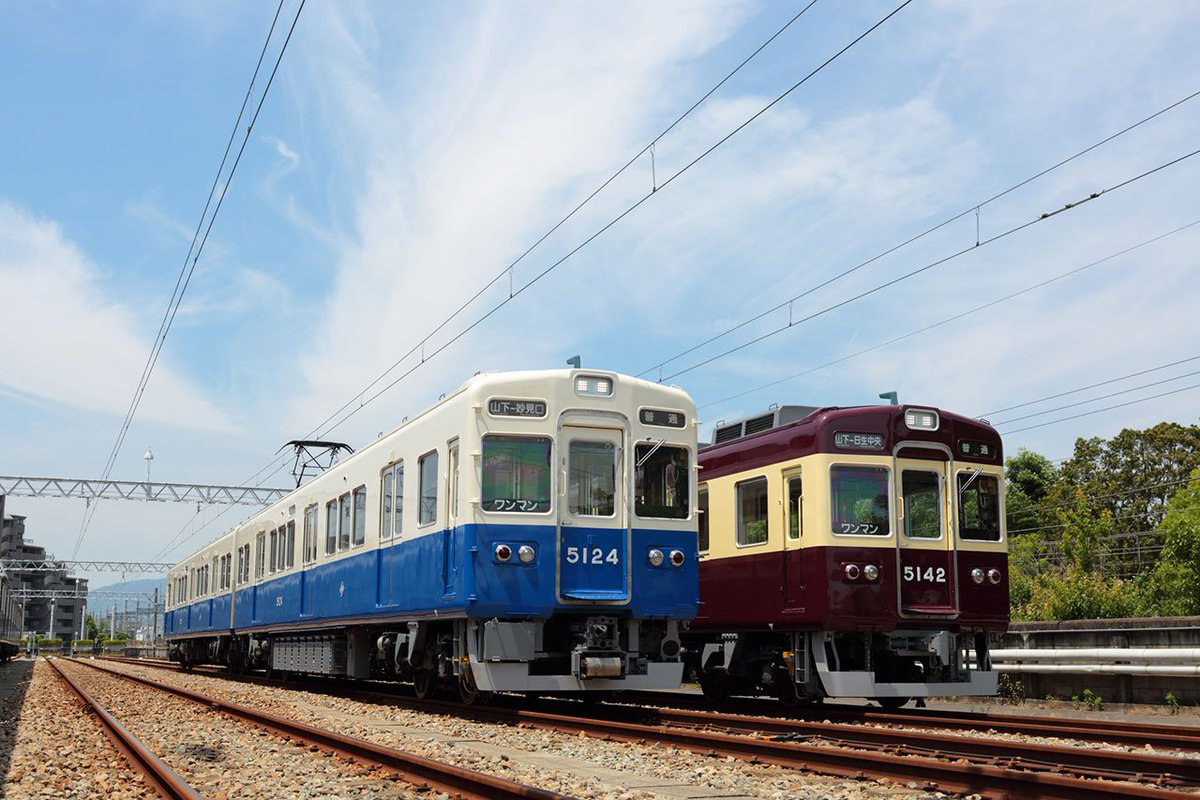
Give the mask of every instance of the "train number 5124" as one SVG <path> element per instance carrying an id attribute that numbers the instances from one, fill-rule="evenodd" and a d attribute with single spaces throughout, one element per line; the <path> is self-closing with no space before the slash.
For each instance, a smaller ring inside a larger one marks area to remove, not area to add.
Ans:
<path id="1" fill-rule="evenodd" d="M 903 566 L 903 580 L 907 582 L 927 582 L 946 583 L 946 569 L 942 567 L 935 568 L 931 567 L 927 567 L 923 570 L 918 566 Z"/>
<path id="2" fill-rule="evenodd" d="M 606 555 L 600 547 L 566 547 L 565 561 L 570 564 L 580 563 L 584 564 L 601 565 L 605 563 L 618 565 L 619 561 L 617 548 L 611 549 Z"/>

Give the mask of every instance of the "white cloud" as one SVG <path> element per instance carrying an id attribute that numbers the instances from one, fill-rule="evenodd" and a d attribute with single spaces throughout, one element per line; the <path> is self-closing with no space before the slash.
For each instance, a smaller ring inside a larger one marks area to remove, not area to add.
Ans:
<path id="1" fill-rule="evenodd" d="M 0 201 L 0 295 L 3 299 L 5 326 L 12 336 L 19 336 L 22 344 L 7 349 L 0 381 L 19 393 L 77 407 L 123 414 L 140 376 L 151 341 L 139 330 L 141 322 L 129 309 L 102 295 L 94 266 L 54 223 L 36 218 L 9 203 Z M 184 427 L 228 431 L 233 427 L 227 416 L 171 368 L 165 359 L 158 363 L 138 415 Z"/>

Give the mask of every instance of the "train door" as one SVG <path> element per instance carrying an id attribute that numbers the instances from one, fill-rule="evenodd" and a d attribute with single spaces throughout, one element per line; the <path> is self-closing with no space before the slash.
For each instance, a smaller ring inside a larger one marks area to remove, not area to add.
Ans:
<path id="1" fill-rule="evenodd" d="M 953 616 L 958 614 L 958 594 L 956 582 L 956 540 L 953 534 L 951 507 L 947 494 L 951 489 L 952 459 L 948 449 L 941 445 L 908 442 L 896 447 L 894 475 L 897 501 L 897 578 L 900 615 L 904 617 L 935 616 Z"/>
<path id="2" fill-rule="evenodd" d="M 784 473 L 783 480 L 784 535 L 783 548 L 784 607 L 787 612 L 803 612 L 806 582 L 803 566 L 803 488 L 802 477 L 799 471 Z"/>
<path id="3" fill-rule="evenodd" d="M 561 438 L 561 492 L 564 496 L 559 505 L 559 540 L 558 569 L 559 593 L 564 600 L 591 601 L 620 601 L 629 599 L 628 522 L 624 446 L 624 429 L 617 427 L 586 427 L 564 424 Z"/>

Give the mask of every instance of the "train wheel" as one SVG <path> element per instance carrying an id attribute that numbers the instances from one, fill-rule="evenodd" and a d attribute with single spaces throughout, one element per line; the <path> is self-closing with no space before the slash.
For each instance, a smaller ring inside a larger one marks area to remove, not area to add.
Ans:
<path id="1" fill-rule="evenodd" d="M 471 672 L 467 670 L 459 677 L 458 686 L 460 699 L 463 704 L 468 706 L 477 704 L 481 705 L 485 704 L 490 700 L 492 693 L 488 691 L 483 691 L 479 690 Z"/>
<path id="2" fill-rule="evenodd" d="M 436 676 L 433 670 L 424 668 L 415 669 L 414 676 L 414 691 L 418 700 L 425 700 L 432 697 L 436 684 Z"/>
<path id="3" fill-rule="evenodd" d="M 728 676 L 723 672 L 704 672 L 699 678 L 699 684 L 704 697 L 711 702 L 721 702 L 729 697 L 729 683 Z"/>
<path id="4" fill-rule="evenodd" d="M 904 697 L 881 697 L 875 699 L 883 709 L 890 711 L 896 710 L 904 706 L 912 698 Z"/>

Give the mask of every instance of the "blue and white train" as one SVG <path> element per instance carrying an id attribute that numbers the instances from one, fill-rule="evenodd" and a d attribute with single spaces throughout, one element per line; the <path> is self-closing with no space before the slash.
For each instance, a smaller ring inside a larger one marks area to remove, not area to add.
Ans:
<path id="1" fill-rule="evenodd" d="M 345 459 L 177 564 L 169 573 L 165 630 L 172 658 L 185 664 L 210 663 L 232 668 L 410 680 L 421 698 L 440 686 L 455 685 L 467 703 L 489 691 L 550 692 L 677 687 L 681 680 L 679 625 L 698 611 L 695 405 L 684 391 L 602 370 L 562 370 L 478 374 L 438 404 Z"/>

